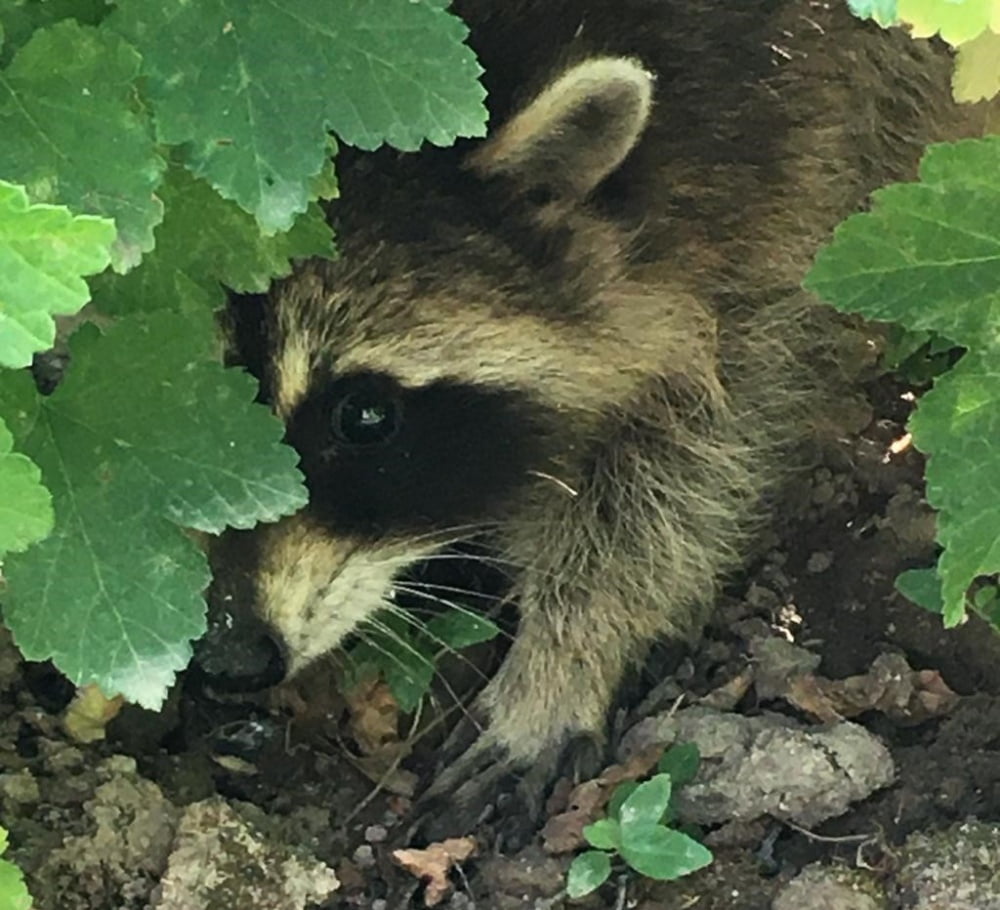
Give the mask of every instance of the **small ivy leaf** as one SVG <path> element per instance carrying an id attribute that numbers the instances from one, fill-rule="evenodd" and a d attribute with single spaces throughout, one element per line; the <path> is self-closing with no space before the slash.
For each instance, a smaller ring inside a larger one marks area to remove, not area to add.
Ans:
<path id="1" fill-rule="evenodd" d="M 659 880 L 672 880 L 691 873 L 710 864 L 713 859 L 712 853 L 704 846 L 682 832 L 659 825 L 622 827 L 622 843 L 620 854 L 627 864 L 642 875 Z"/>
<path id="2" fill-rule="evenodd" d="M 0 419 L 0 558 L 6 552 L 20 552 L 50 533 L 53 525 L 51 495 L 41 482 L 40 469 L 26 456 L 12 452 L 13 438 L 4 423 Z"/>
<path id="3" fill-rule="evenodd" d="M 672 783 L 669 774 L 657 774 L 648 781 L 639 784 L 623 803 L 619 815 L 619 820 L 623 833 L 633 827 L 643 829 L 656 825 L 661 821 L 669 805 L 672 791 Z"/>
<path id="4" fill-rule="evenodd" d="M 583 836 L 591 846 L 603 850 L 618 849 L 621 841 L 619 824 L 616 820 L 607 817 L 584 827 Z"/>
<path id="5" fill-rule="evenodd" d="M 435 672 L 434 652 L 424 637 L 415 635 L 413 626 L 400 616 L 390 613 L 383 613 L 363 630 L 363 640 L 350 651 L 352 664 L 372 666 L 381 672 L 401 710 L 406 713 L 414 711 L 428 691 Z"/>
<path id="6" fill-rule="evenodd" d="M 701 758 L 700 751 L 696 743 L 692 742 L 678 744 L 667 749 L 658 764 L 658 771 L 669 775 L 674 789 L 678 788 L 692 781 L 697 773 Z"/>
<path id="7" fill-rule="evenodd" d="M 579 898 L 591 893 L 607 881 L 611 873 L 611 865 L 610 856 L 606 853 L 594 850 L 586 852 L 574 858 L 569 868 L 567 878 L 567 895 L 571 898 Z"/>
<path id="8" fill-rule="evenodd" d="M 616 787 L 612 795 L 608 805 L 608 816 L 616 820 L 620 819 L 621 808 L 629 796 L 636 790 L 639 785 L 637 781 L 629 781 L 620 782 Z"/>
<path id="9" fill-rule="evenodd" d="M 427 622 L 426 627 L 427 635 L 435 642 L 457 649 L 468 647 L 486 641 L 492 640 L 499 635 L 500 629 L 494 622 L 467 609 L 453 608 Z"/>
<path id="10" fill-rule="evenodd" d="M 55 337 L 54 315 L 71 315 L 80 310 L 91 296 L 83 277 L 102 271 L 110 261 L 110 250 L 115 238 L 115 224 L 108 219 L 92 216 L 75 216 L 64 206 L 30 205 L 23 187 L 0 181 L 0 366 L 15 368 L 30 365 L 33 353 L 51 348 Z"/>
<path id="11" fill-rule="evenodd" d="M 906 570 L 898 575 L 894 583 L 897 591 L 914 604 L 934 613 L 942 613 L 944 606 L 941 587 L 941 581 L 935 568 Z"/>

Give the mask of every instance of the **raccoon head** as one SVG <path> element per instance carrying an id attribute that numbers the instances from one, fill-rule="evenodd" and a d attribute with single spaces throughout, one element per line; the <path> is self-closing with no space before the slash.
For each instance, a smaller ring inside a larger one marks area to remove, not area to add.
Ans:
<path id="1" fill-rule="evenodd" d="M 629 281 L 626 268 L 630 231 L 596 215 L 587 198 L 623 161 L 643 133 L 651 106 L 652 76 L 627 58 L 588 59 L 565 72 L 473 150 L 429 150 L 419 155 L 345 155 L 340 163 L 343 194 L 332 212 L 342 251 L 339 260 L 308 262 L 272 290 L 262 317 L 264 344 L 255 360 L 264 395 L 285 423 L 308 484 L 311 504 L 298 515 L 238 536 L 249 552 L 243 594 L 283 650 L 287 669 L 293 673 L 334 647 L 360 623 L 388 603 L 397 574 L 450 542 L 485 531 L 500 533 L 545 485 L 561 484 L 566 496 L 585 471 L 589 448 L 609 414 L 665 363 L 686 364 L 690 334 L 672 343 L 671 318 L 692 319 L 690 302 L 679 293 L 670 305 Z"/>

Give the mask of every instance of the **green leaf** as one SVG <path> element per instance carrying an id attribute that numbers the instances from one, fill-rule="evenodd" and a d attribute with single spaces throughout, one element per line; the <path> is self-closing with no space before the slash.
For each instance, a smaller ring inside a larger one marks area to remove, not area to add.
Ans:
<path id="1" fill-rule="evenodd" d="M 674 790 L 692 781 L 697 773 L 701 758 L 699 749 L 696 743 L 692 742 L 676 744 L 665 751 L 658 764 L 658 772 L 669 774 Z"/>
<path id="2" fill-rule="evenodd" d="M 135 270 L 124 276 L 103 275 L 93 281 L 95 306 L 110 314 L 180 308 L 185 301 L 210 311 L 226 302 L 222 284 L 240 293 L 260 293 L 266 291 L 272 279 L 290 273 L 292 259 L 333 255 L 332 232 L 318 206 L 313 204 L 288 233 L 264 237 L 254 219 L 235 204 L 224 199 L 204 181 L 196 179 L 180 166 L 170 167 L 160 193 L 166 208 L 166 217 L 156 231 L 156 247 Z"/>
<path id="3" fill-rule="evenodd" d="M 942 613 L 944 605 L 941 590 L 941 582 L 935 568 L 906 570 L 898 575 L 894 584 L 897 591 L 914 604 L 934 613 Z"/>
<path id="4" fill-rule="evenodd" d="M 995 30 L 1000 31 L 1000 10 L 994 0 L 898 0 L 898 14 L 900 19 L 910 26 L 911 34 L 915 37 L 930 37 L 939 33 L 943 39 L 956 46 L 971 40 L 990 27 L 991 21 L 995 23 Z"/>
<path id="5" fill-rule="evenodd" d="M 328 128 L 349 144 L 370 150 L 386 142 L 404 151 L 416 149 L 425 138 L 438 145 L 450 145 L 458 136 L 482 136 L 485 126 L 484 91 L 477 81 L 481 70 L 471 50 L 463 44 L 467 30 L 461 21 L 437 5 L 406 0 L 339 0 L 335 3 L 317 3 L 312 0 L 274 0 L 266 5 L 229 0 L 169 0 L 153 4 L 140 0 L 122 0 L 109 22 L 140 49 L 161 142 L 186 145 L 190 168 L 255 216 L 265 231 L 288 230 L 296 213 L 306 210 L 310 182 L 323 166 Z"/>
<path id="6" fill-rule="evenodd" d="M 660 823 L 669 806 L 672 790 L 672 783 L 669 775 L 661 773 L 654 776 L 648 781 L 639 784 L 623 803 L 618 816 L 624 834 L 631 827 L 644 828 Z"/>
<path id="7" fill-rule="evenodd" d="M 97 25 L 110 12 L 111 6 L 104 0 L 12 0 L 0 3 L 0 66 L 6 65 L 16 50 L 20 49 L 32 36 L 37 29 L 71 18 L 84 25 Z"/>
<path id="8" fill-rule="evenodd" d="M 23 875 L 20 869 L 8 860 L 0 859 L 0 910 L 30 910 L 32 903 L 31 899 L 23 880 Z M 8 838 L 7 831 L 0 826 L 0 857 L 6 851 L 8 844 Z"/>
<path id="9" fill-rule="evenodd" d="M 623 827 L 621 856 L 630 867 L 641 874 L 656 880 L 674 880 L 709 865 L 713 859 L 712 853 L 704 846 L 683 833 L 658 825 L 644 827 L 634 826 L 630 829 Z"/>
<path id="10" fill-rule="evenodd" d="M 574 858 L 569 868 L 567 878 L 567 895 L 571 898 L 577 898 L 582 897 L 594 891 L 608 879 L 611 873 L 611 862 L 608 854 L 600 851 L 588 851 Z"/>
<path id="11" fill-rule="evenodd" d="M 162 219 L 162 205 L 154 195 L 164 164 L 155 149 L 148 116 L 136 105 L 134 83 L 140 61 L 138 54 L 117 35 L 68 20 L 37 32 L 0 75 L 0 175 L 25 185 L 33 202 L 59 202 L 81 212 L 112 217 L 119 233 L 112 251 L 112 265 L 120 272 L 134 266 L 153 245 L 153 227 Z"/>
<path id="12" fill-rule="evenodd" d="M 426 633 L 434 642 L 458 649 L 494 639 L 500 632 L 499 627 L 487 618 L 465 609 L 452 608 L 426 622 Z"/>
<path id="13" fill-rule="evenodd" d="M 980 345 L 1000 318 L 1000 136 L 931 147 L 921 165 L 922 183 L 894 184 L 873 194 L 873 211 L 853 216 L 837 227 L 834 242 L 820 253 L 804 284 L 841 310 L 860 313 L 870 319 L 902 323 L 911 330 L 936 332 L 965 347 Z"/>
<path id="14" fill-rule="evenodd" d="M 584 827 L 583 832 L 584 837 L 591 846 L 600 849 L 609 850 L 616 849 L 620 846 L 621 840 L 620 827 L 617 821 L 606 817 Z"/>
<path id="15" fill-rule="evenodd" d="M 4 423 L 0 419 L 0 556 L 9 551 L 18 552 L 48 535 L 52 529 L 53 521 L 51 497 L 47 489 L 40 483 L 40 470 L 28 457 L 12 452 L 13 438 Z"/>
<path id="16" fill-rule="evenodd" d="M 71 340 L 71 369 L 52 395 L 42 399 L 24 373 L 0 374 L 0 404 L 20 448 L 37 462 L 53 498 L 56 522 L 52 535 L 23 554 L 8 556 L 4 569 L 8 585 L 4 618 L 27 659 L 51 659 L 77 685 L 90 683 L 149 707 L 158 707 L 174 674 L 189 661 L 191 640 L 205 631 L 203 590 L 210 578 L 205 555 L 180 526 L 218 533 L 226 524 L 242 528 L 298 510 L 306 500 L 293 450 L 280 444 L 282 426 L 264 407 L 253 403 L 257 384 L 241 370 L 225 370 L 211 358 L 211 319 L 162 313 L 121 320 L 102 337 L 93 325 L 83 326 Z"/>
<path id="17" fill-rule="evenodd" d="M 621 808 L 630 795 L 638 788 L 639 784 L 637 781 L 623 781 L 616 786 L 608 805 L 608 816 L 616 820 L 620 819 Z"/>
<path id="18" fill-rule="evenodd" d="M 29 205 L 23 188 L 0 181 L 0 366 L 23 367 L 30 364 L 34 353 L 51 347 L 56 336 L 52 315 L 69 315 L 78 311 L 89 299 L 89 291 L 81 276 L 93 274 L 106 268 L 115 234 L 113 223 L 106 219 L 89 216 L 74 217 L 67 208 L 45 205 Z"/>
<path id="19" fill-rule="evenodd" d="M 944 624 L 950 627 L 959 623 L 964 615 L 965 591 L 976 576 L 1000 572 L 1000 460 L 995 442 L 1000 436 L 1000 349 L 982 353 L 968 351 L 951 371 L 937 379 L 933 389 L 923 396 L 909 424 L 918 447 L 930 456 L 926 470 L 928 502 L 938 510 L 938 540 L 944 547 L 937 568 L 942 584 Z"/>
<path id="20" fill-rule="evenodd" d="M 862 19 L 871 19 L 877 22 L 881 27 L 888 27 L 896 23 L 898 19 L 897 10 L 897 0 L 848 0 L 848 4 L 853 14 Z"/>
<path id="21" fill-rule="evenodd" d="M 398 614 L 383 611 L 361 630 L 362 641 L 350 651 L 350 660 L 360 666 L 372 666 L 381 672 L 403 712 L 413 712 L 428 691 L 435 672 L 434 651 L 424 637 L 416 634 L 413 622 Z"/>
<path id="22" fill-rule="evenodd" d="M 893 185 L 875 194 L 872 212 L 852 217 L 838 228 L 833 243 L 820 254 L 805 284 L 842 310 L 861 313 L 871 319 L 900 322 L 912 330 L 934 332 L 968 349 L 960 361 L 923 397 L 909 424 L 917 447 L 930 456 L 927 467 L 927 499 L 938 511 L 939 540 L 945 547 L 937 569 L 942 582 L 944 623 L 952 627 L 964 617 L 966 589 L 976 576 L 1000 571 L 1000 451 L 994 443 L 1000 432 L 1000 136 L 931 147 L 920 166 L 921 183 Z"/>

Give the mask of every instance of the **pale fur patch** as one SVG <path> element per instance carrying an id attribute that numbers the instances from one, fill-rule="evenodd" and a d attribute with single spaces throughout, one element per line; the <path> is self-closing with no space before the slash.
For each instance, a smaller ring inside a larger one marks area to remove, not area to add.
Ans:
<path id="1" fill-rule="evenodd" d="M 620 165 L 644 131 L 651 111 L 654 77 L 635 59 L 619 57 L 594 57 L 574 66 L 557 78 L 470 157 L 469 165 L 485 173 L 513 173 L 529 171 L 541 148 L 559 143 L 569 172 L 561 175 L 581 195 L 585 195 Z M 567 126 L 574 114 L 587 104 L 603 105 L 606 115 L 600 135 L 577 136 Z M 551 147 L 543 153 L 551 157 Z"/>
<path id="2" fill-rule="evenodd" d="M 606 290 L 599 321 L 583 325 L 553 322 L 528 314 L 506 314 L 500 319 L 487 308 L 465 301 L 430 299 L 419 301 L 420 319 L 400 326 L 388 320 L 384 327 L 357 325 L 337 318 L 338 309 L 350 307 L 350 301 L 335 295 L 323 303 L 331 330 L 316 320 L 317 307 L 285 301 L 281 309 L 282 337 L 275 360 L 275 406 L 279 415 L 286 418 L 304 398 L 322 353 L 336 347 L 335 367 L 338 374 L 367 370 L 387 373 L 408 388 L 420 388 L 444 379 L 523 390 L 536 400 L 556 408 L 598 412 L 627 399 L 653 375 L 678 373 L 709 389 L 715 389 L 716 328 L 714 318 L 681 288 L 620 283 Z"/>
<path id="3" fill-rule="evenodd" d="M 432 541 L 403 543 L 396 542 L 368 543 L 334 537 L 297 515 L 261 529 L 261 563 L 257 578 L 260 614 L 285 644 L 289 675 L 293 675 L 314 660 L 336 648 L 349 633 L 388 603 L 395 574 L 413 562 L 430 554 L 439 545 Z"/>

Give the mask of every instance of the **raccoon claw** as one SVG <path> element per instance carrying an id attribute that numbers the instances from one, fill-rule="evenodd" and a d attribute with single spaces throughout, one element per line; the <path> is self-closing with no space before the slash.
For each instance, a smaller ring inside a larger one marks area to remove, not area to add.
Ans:
<path id="1" fill-rule="evenodd" d="M 599 738 L 590 734 L 578 734 L 566 743 L 546 747 L 528 764 L 510 758 L 506 748 L 482 736 L 438 776 L 419 801 L 418 810 L 421 814 L 417 826 L 418 831 L 431 841 L 470 833 L 493 812 L 492 824 L 507 850 L 516 850 L 526 845 L 536 833 L 544 818 L 546 800 L 553 784 L 560 776 L 568 776 L 576 782 L 593 777 L 602 767 L 603 751 Z"/>

